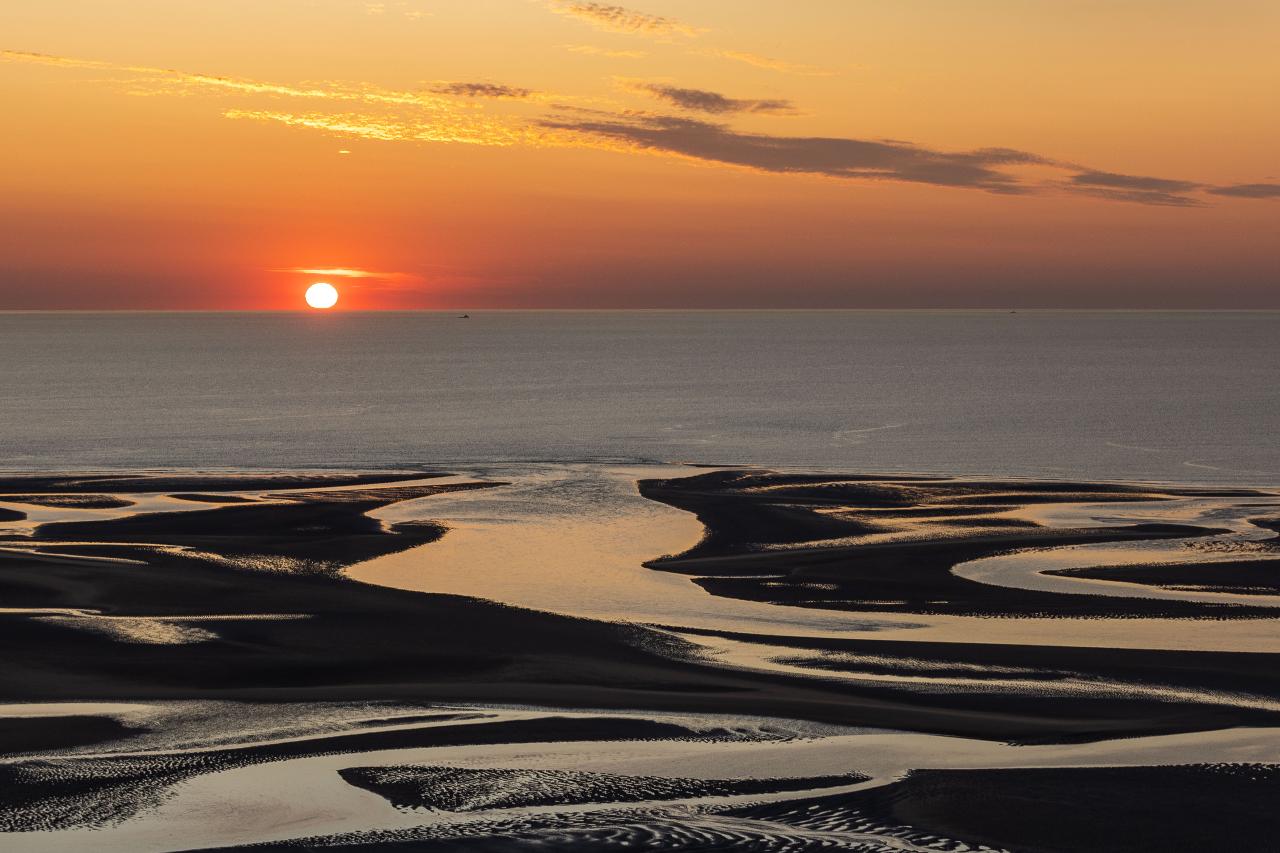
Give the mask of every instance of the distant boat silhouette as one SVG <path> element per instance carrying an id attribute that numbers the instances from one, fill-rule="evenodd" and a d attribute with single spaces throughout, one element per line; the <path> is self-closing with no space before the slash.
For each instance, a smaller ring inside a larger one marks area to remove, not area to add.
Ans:
<path id="1" fill-rule="evenodd" d="M 459 319 L 468 319 L 470 318 L 469 314 L 464 314 L 459 316 Z"/>

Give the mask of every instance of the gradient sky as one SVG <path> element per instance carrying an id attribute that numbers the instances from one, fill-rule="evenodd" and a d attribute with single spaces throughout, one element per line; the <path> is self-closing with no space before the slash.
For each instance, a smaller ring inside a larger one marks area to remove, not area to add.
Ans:
<path id="1" fill-rule="evenodd" d="M 11 0 L 0 6 L 0 309 L 270 309 L 299 307 L 306 283 L 326 279 L 341 288 L 344 308 L 643 307 L 1280 307 L 1280 4 L 1272 0 L 805 0 L 629 0 L 627 7 L 569 0 L 220 0 L 208 3 Z"/>

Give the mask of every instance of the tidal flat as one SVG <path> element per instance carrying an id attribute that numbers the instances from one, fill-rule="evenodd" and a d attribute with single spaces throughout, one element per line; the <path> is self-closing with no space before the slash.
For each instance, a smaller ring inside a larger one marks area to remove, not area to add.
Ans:
<path id="1" fill-rule="evenodd" d="M 647 844 L 667 849 L 1040 850 L 1212 849 L 1216 821 L 1230 820 L 1235 841 L 1275 837 L 1269 809 L 1280 759 L 1279 492 L 1272 489 L 677 466 L 517 464 L 369 472 L 87 472 L 0 476 L 0 638 L 10 653 L 0 678 L 0 827 L 7 850 L 380 849 L 401 850 L 614 849 Z"/>

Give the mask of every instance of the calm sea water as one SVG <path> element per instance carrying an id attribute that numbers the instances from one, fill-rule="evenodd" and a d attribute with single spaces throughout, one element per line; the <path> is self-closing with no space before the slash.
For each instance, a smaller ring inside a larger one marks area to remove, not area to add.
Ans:
<path id="1" fill-rule="evenodd" d="M 849 312 L 495 312 L 459 319 L 452 313 L 330 314 L 0 314 L 0 468 L 207 467 L 325 467 L 545 460 L 685 461 L 984 474 L 1280 484 L 1280 313 Z"/>

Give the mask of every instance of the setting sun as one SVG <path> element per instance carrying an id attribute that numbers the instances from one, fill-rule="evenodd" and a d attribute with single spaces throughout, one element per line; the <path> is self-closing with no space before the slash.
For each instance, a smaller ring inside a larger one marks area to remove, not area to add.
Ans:
<path id="1" fill-rule="evenodd" d="M 318 309 L 327 309 L 333 307 L 338 300 L 339 295 L 337 289 L 329 283 L 318 282 L 311 285 L 305 293 L 306 302 L 310 307 Z"/>

